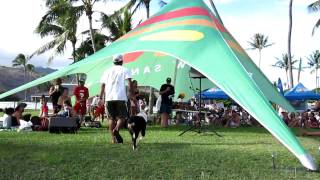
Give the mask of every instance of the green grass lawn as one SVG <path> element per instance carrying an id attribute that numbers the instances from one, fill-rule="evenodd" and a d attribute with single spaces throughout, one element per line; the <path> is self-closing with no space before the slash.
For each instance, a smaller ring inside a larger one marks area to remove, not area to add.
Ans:
<path id="1" fill-rule="evenodd" d="M 216 129 L 223 137 L 221 138 L 211 133 L 198 134 L 190 131 L 181 137 L 177 135 L 186 127 L 172 127 L 165 129 L 156 126 L 148 127 L 146 138 L 141 141 L 137 151 L 132 151 L 129 133 L 125 130 L 120 131 L 124 137 L 125 144 L 110 144 L 110 137 L 106 128 L 97 129 L 83 128 L 76 134 L 50 134 L 46 132 L 31 132 L 27 133 L 7 132 L 0 132 L 0 179 L 120 179 L 314 179 L 320 179 L 320 173 L 306 172 L 295 157 L 265 130 L 261 128 Z M 304 146 L 311 152 L 318 162 L 320 161 L 318 149 L 320 138 L 299 138 Z M 272 160 L 271 155 L 274 151 L 276 155 L 276 162 L 277 170 L 272 170 Z"/>
<path id="2" fill-rule="evenodd" d="M 305 171 L 296 158 L 263 128 L 250 128 L 228 129 L 222 128 L 216 129 L 223 137 L 218 137 L 212 133 L 198 134 L 190 131 L 181 137 L 177 135 L 187 127 L 182 126 L 165 129 L 155 126 L 148 127 L 147 136 L 141 142 L 137 151 L 132 151 L 129 134 L 126 130 L 122 130 L 125 142 L 122 146 L 110 144 L 110 136 L 105 126 L 101 129 L 82 128 L 78 134 L 50 134 L 46 132 L 31 132 L 27 133 L 5 132 L 0 132 L 0 179 L 120 179 L 320 179 L 320 174 Z M 300 138 L 299 139 L 307 150 L 319 161 L 319 138 Z M 276 155 L 276 170 L 272 170 L 272 152 Z M 26 113 L 36 115 L 39 113 L 28 109 Z M 16 170 L 13 174 L 11 170 Z"/>

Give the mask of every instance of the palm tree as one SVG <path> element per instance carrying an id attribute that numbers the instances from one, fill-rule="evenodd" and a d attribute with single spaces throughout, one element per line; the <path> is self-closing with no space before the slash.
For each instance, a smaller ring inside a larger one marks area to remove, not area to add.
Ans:
<path id="1" fill-rule="evenodd" d="M 320 67 L 320 54 L 319 50 L 314 51 L 311 55 L 308 56 L 310 57 L 307 57 L 308 61 L 308 64 L 311 69 L 312 69 L 311 72 L 312 73 L 316 72 L 315 73 L 316 77 L 316 88 L 318 88 L 318 70 Z"/>
<path id="2" fill-rule="evenodd" d="M 29 72 L 34 69 L 34 66 L 32 64 L 28 64 L 29 60 L 30 62 L 31 56 L 27 56 L 23 54 L 19 53 L 21 54 L 18 54 L 12 62 L 12 66 L 15 67 L 23 67 L 24 73 L 24 83 L 28 82 L 27 81 L 27 73 L 29 70 Z M 25 95 L 25 101 L 27 98 L 27 93 L 26 89 L 24 93 Z"/>
<path id="3" fill-rule="evenodd" d="M 29 74 L 31 76 L 35 71 L 35 66 L 31 64 L 27 64 L 26 66 L 26 70 Z"/>
<path id="4" fill-rule="evenodd" d="M 308 6 L 309 11 L 312 12 L 318 12 L 320 9 L 320 0 L 318 0 L 314 2 Z M 316 23 L 313 29 L 312 34 L 313 35 L 315 31 L 315 29 L 319 27 L 320 25 L 320 18 Z"/>
<path id="5" fill-rule="evenodd" d="M 286 73 L 287 83 L 288 85 L 289 80 L 288 75 L 289 65 L 290 67 L 289 63 L 290 61 L 288 55 L 289 54 L 282 54 L 282 57 L 281 58 L 277 58 L 276 57 L 277 61 L 274 65 L 271 66 L 277 67 L 281 69 L 284 69 Z M 295 60 L 291 62 L 291 67 L 298 61 L 296 60 Z M 296 69 L 295 67 L 292 68 Z M 293 58 L 292 56 L 291 58 Z"/>
<path id="6" fill-rule="evenodd" d="M 38 49 L 34 54 L 41 54 L 49 50 L 54 49 L 54 53 L 51 56 L 48 61 L 50 63 L 54 57 L 59 54 L 63 54 L 66 47 L 66 42 L 70 41 L 73 49 L 72 54 L 74 62 L 77 61 L 75 52 L 77 39 L 76 35 L 77 29 L 77 22 L 82 14 L 82 7 L 73 7 L 68 0 L 52 0 L 56 2 L 49 6 L 49 10 L 42 18 L 42 19 L 36 28 L 35 32 L 39 34 L 42 37 L 53 36 L 53 40 L 52 40 Z"/>
<path id="7" fill-rule="evenodd" d="M 134 5 L 137 1 L 137 4 L 133 11 L 133 13 L 139 8 L 143 6 L 144 6 L 146 10 L 146 15 L 148 19 L 150 16 L 150 4 L 151 0 L 131 0 L 131 1 Z"/>
<path id="8" fill-rule="evenodd" d="M 94 6 L 96 3 L 102 1 L 100 0 L 66 0 L 71 3 L 75 3 L 75 8 L 78 8 L 82 10 L 82 12 L 85 12 L 89 22 L 89 29 L 92 46 L 92 47 L 95 53 L 97 50 L 96 45 L 94 37 L 94 30 L 92 26 L 92 16 L 95 11 L 93 10 Z M 46 5 L 49 6 L 56 4 L 59 0 L 46 0 Z M 117 12 L 121 12 L 124 8 L 130 7 L 132 6 L 132 2 L 130 0 L 124 7 L 117 11 Z M 81 3 L 81 5 L 80 6 L 77 4 Z M 103 0 L 104 2 L 107 0 Z"/>
<path id="9" fill-rule="evenodd" d="M 269 44 L 268 43 L 268 36 L 262 35 L 264 34 L 256 33 L 251 39 L 251 43 L 250 41 L 248 42 L 252 48 L 250 48 L 248 49 L 254 50 L 258 49 L 259 53 L 259 67 L 260 69 L 261 57 L 261 53 L 262 49 L 273 45 L 273 43 Z"/>
<path id="10" fill-rule="evenodd" d="M 150 4 L 152 0 L 130 0 L 131 6 L 135 5 L 137 2 L 137 4 L 133 11 L 132 10 L 133 14 L 134 14 L 138 8 L 143 7 L 145 7 L 146 11 L 147 20 L 150 16 Z M 161 7 L 166 5 L 167 4 L 166 2 L 162 0 L 158 0 L 159 2 L 159 4 Z"/>
<path id="11" fill-rule="evenodd" d="M 288 58 L 289 62 L 292 62 L 291 47 L 291 42 L 292 26 L 292 8 L 293 0 L 290 0 L 289 5 L 289 23 L 288 40 Z M 288 66 L 289 74 L 289 81 L 290 79 L 289 86 L 291 88 L 293 88 L 294 83 L 293 80 L 293 74 L 292 70 L 293 68 L 291 67 L 291 63 L 289 63 L 289 68 Z"/>
<path id="12" fill-rule="evenodd" d="M 96 48 L 94 38 L 94 33 L 92 25 L 92 23 L 93 7 L 95 3 L 100 1 L 102 0 L 71 0 L 69 1 L 82 2 L 83 5 L 82 5 L 84 9 L 89 22 L 89 28 L 90 34 L 92 45 L 93 51 L 96 52 Z"/>
<path id="13" fill-rule="evenodd" d="M 121 15 L 120 13 L 119 16 L 115 16 L 111 17 L 105 14 L 102 14 L 101 21 L 102 19 L 102 28 L 105 28 L 109 30 L 110 34 L 108 38 L 108 41 L 112 42 L 116 40 L 124 35 L 128 32 L 132 30 L 132 17 L 133 13 L 132 13 L 126 8 Z"/>
<path id="14" fill-rule="evenodd" d="M 92 55 L 94 52 L 92 45 L 91 39 L 89 36 L 85 41 L 84 40 L 76 50 L 76 55 L 77 59 L 82 59 L 89 55 Z M 97 31 L 94 32 L 94 37 L 95 45 L 98 51 L 99 50 L 106 46 L 105 45 L 106 41 L 110 40 L 109 39 L 109 37 L 102 34 Z M 81 33 L 83 34 L 87 34 L 89 32 L 87 31 L 85 32 Z"/>

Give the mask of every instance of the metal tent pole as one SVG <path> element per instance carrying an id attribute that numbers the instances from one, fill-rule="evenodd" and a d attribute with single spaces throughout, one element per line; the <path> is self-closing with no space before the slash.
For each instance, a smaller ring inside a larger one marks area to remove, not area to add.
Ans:
<path id="1" fill-rule="evenodd" d="M 212 8 L 213 8 L 215 14 L 218 19 L 223 26 L 223 24 L 222 20 L 219 14 L 213 1 L 214 0 L 209 0 L 210 3 Z"/>

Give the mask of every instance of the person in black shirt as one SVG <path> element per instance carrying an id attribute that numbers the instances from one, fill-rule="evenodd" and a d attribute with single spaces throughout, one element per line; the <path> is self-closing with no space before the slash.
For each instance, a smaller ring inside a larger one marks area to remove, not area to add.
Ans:
<path id="1" fill-rule="evenodd" d="M 163 84 L 160 89 L 161 101 L 160 111 L 161 117 L 161 126 L 163 127 L 167 127 L 168 125 L 168 121 L 170 113 L 171 115 L 172 110 L 172 106 L 173 102 L 172 99 L 175 93 L 174 86 L 171 85 L 171 78 L 167 78 L 166 80 L 166 84 Z"/>
<path id="2" fill-rule="evenodd" d="M 58 104 L 58 100 L 60 96 L 61 96 L 63 92 L 62 82 L 63 81 L 59 78 L 55 80 L 54 86 L 51 87 L 49 91 L 49 94 L 52 102 L 54 113 L 55 114 L 56 114 L 61 110 L 61 106 L 59 105 Z"/>

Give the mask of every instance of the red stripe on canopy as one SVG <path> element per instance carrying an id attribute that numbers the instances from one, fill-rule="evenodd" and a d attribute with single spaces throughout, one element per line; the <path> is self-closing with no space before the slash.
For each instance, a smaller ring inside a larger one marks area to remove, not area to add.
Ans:
<path id="1" fill-rule="evenodd" d="M 141 56 L 143 53 L 144 52 L 131 52 L 133 53 L 128 53 L 124 55 L 124 63 L 129 63 L 137 60 L 137 58 Z"/>
<path id="2" fill-rule="evenodd" d="M 188 7 L 190 8 L 185 8 L 159 15 L 151 18 L 145 21 L 136 27 L 138 28 L 155 23 L 160 22 L 171 19 L 188 16 L 200 15 L 210 17 L 214 22 L 217 26 L 219 31 L 224 32 L 226 32 L 226 30 L 224 26 L 220 23 L 218 19 L 207 10 L 203 8 L 197 7 Z"/>

